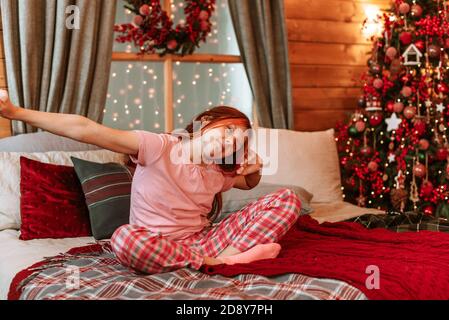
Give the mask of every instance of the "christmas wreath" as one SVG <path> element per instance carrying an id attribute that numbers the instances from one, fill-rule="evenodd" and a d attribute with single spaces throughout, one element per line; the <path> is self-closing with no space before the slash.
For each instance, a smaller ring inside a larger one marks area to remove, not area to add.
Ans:
<path id="1" fill-rule="evenodd" d="M 210 19 L 215 9 L 215 0 L 186 0 L 184 8 L 185 17 L 185 22 L 181 22 L 173 28 L 174 23 L 167 13 L 161 6 L 160 0 L 126 0 L 127 4 L 125 8 L 129 10 L 135 15 L 131 23 L 115 25 L 114 29 L 119 35 L 115 40 L 120 43 L 132 43 L 139 48 L 141 54 L 152 54 L 156 53 L 162 56 L 166 54 L 179 54 L 183 56 L 188 54 L 192 54 L 199 46 L 201 42 L 205 42 L 207 36 L 211 30 L 211 23 Z"/>

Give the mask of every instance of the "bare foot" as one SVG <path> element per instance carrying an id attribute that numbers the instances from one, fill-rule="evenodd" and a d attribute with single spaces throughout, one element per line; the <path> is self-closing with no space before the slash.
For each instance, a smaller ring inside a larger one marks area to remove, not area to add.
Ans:
<path id="1" fill-rule="evenodd" d="M 281 249 L 281 245 L 274 243 L 268 244 L 257 245 L 249 250 L 239 254 L 231 256 L 225 257 L 219 257 L 225 264 L 231 265 L 239 263 L 250 263 L 256 261 L 267 259 L 272 259 L 276 258 L 279 254 Z"/>
<path id="2" fill-rule="evenodd" d="M 204 263 L 202 264 L 212 266 L 223 264 L 225 263 L 220 259 L 208 257 L 204 257 Z"/>

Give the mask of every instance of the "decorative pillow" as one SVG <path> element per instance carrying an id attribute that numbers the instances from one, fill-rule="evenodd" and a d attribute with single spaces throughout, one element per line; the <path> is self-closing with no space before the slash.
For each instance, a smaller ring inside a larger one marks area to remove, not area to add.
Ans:
<path id="1" fill-rule="evenodd" d="M 223 205 L 222 206 L 222 211 L 214 222 L 217 223 L 228 217 L 229 215 L 238 211 L 250 203 L 254 202 L 264 196 L 284 188 L 288 188 L 295 192 L 301 201 L 301 210 L 300 215 L 305 215 L 314 212 L 310 205 L 313 195 L 301 187 L 286 185 L 280 185 L 264 183 L 260 183 L 258 186 L 250 190 L 246 190 L 232 189 L 222 194 Z"/>
<path id="2" fill-rule="evenodd" d="M 20 159 L 21 171 L 21 181 L 20 186 L 21 194 L 20 205 L 22 222 L 21 227 L 20 240 L 44 239 L 48 238 L 57 239 L 67 238 L 86 237 L 91 235 L 90 228 L 88 211 L 85 203 L 85 199 L 80 184 L 73 167 L 47 164 L 21 157 Z"/>
<path id="3" fill-rule="evenodd" d="M 129 224 L 131 188 L 134 168 L 116 163 L 101 164 L 83 160 L 72 157 L 72 159 L 78 178 L 81 183 L 84 193 L 89 212 L 92 233 L 95 239 L 100 240 L 105 239 L 109 239 L 117 228 L 125 224 Z"/>
<path id="4" fill-rule="evenodd" d="M 130 158 L 126 155 L 117 153 L 106 150 L 100 150 L 96 151 L 68 152 L 25 153 L 23 152 L 0 152 L 0 230 L 11 229 L 20 230 L 20 157 L 22 156 L 32 160 L 59 165 L 73 166 L 70 157 L 73 156 L 86 160 L 105 163 L 109 162 L 124 163 Z"/>
<path id="5" fill-rule="evenodd" d="M 321 132 L 300 132 L 285 130 L 265 129 L 261 128 L 260 130 L 267 130 L 277 135 L 277 141 L 273 141 L 278 146 L 278 158 L 261 155 L 264 161 L 269 161 L 273 166 L 273 161 L 277 161 L 277 172 L 273 175 L 264 175 L 262 179 L 263 183 L 300 186 L 313 194 L 313 201 L 319 203 L 342 202 L 343 198 L 341 187 L 340 169 L 336 143 L 333 129 Z M 272 148 L 271 141 L 267 141 L 267 146 Z"/>

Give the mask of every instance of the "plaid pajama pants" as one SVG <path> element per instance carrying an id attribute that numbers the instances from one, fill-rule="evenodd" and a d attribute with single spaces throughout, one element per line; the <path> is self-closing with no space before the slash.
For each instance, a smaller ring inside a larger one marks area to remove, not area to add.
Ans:
<path id="1" fill-rule="evenodd" d="M 130 225 L 125 225 L 116 230 L 111 239 L 111 246 L 118 259 L 123 265 L 141 273 L 150 274 L 169 272 L 181 268 L 188 267 L 199 270 L 204 261 L 204 257 L 217 257 L 224 249 L 231 246 L 242 252 L 246 251 L 259 244 L 275 243 L 281 239 L 295 223 L 300 214 L 301 203 L 296 194 L 291 189 L 282 189 L 274 193 L 267 195 L 248 205 L 216 225 L 208 227 L 184 240 L 174 240 L 168 239 L 163 236 L 152 232 L 146 228 Z"/>

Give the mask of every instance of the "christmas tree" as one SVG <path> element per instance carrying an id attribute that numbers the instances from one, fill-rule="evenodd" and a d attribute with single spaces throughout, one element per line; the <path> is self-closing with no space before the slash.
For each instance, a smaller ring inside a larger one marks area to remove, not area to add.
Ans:
<path id="1" fill-rule="evenodd" d="M 449 218 L 449 144 L 447 133 L 449 126 L 449 16 L 446 0 L 395 0 L 390 9 L 379 18 L 383 26 L 382 36 L 373 36 L 373 48 L 368 61 L 368 71 L 362 76 L 363 90 L 355 112 L 347 123 L 337 125 L 337 139 L 340 158 L 344 192 L 346 199 L 359 205 L 399 212 L 418 211 L 427 215 L 433 215 Z"/>

